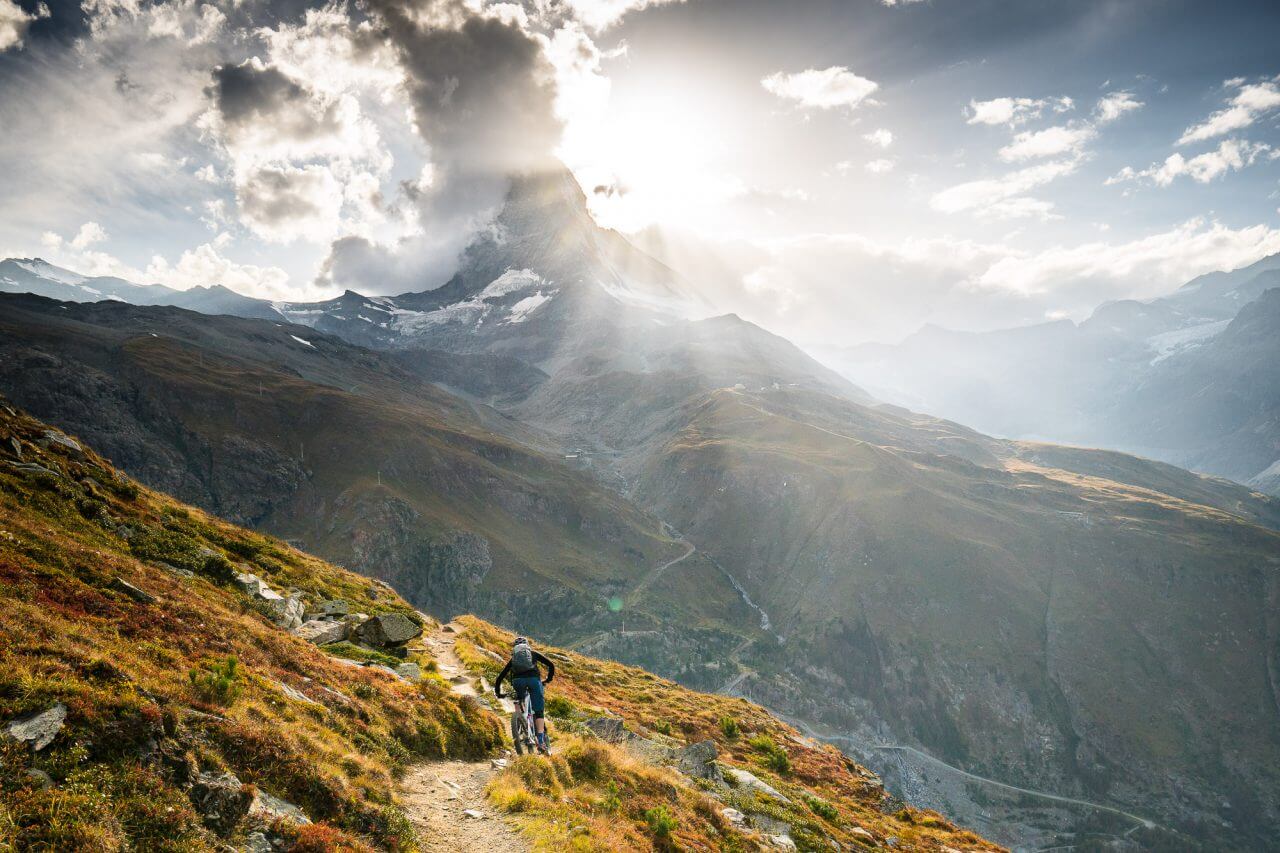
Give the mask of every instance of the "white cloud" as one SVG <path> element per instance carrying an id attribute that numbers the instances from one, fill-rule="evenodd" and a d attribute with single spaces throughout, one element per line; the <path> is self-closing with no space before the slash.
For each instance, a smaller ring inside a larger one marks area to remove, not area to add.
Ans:
<path id="1" fill-rule="evenodd" d="M 142 280 L 161 283 L 180 290 L 196 286 L 222 285 L 245 295 L 269 299 L 294 299 L 328 295 L 321 291 L 304 290 L 291 286 L 288 275 L 279 268 L 237 263 L 219 253 L 219 243 L 226 243 L 224 238 L 183 252 L 177 262 L 172 264 L 161 256 L 154 256 L 142 275 Z"/>
<path id="2" fill-rule="evenodd" d="M 1011 162 L 1069 154 L 1080 154 L 1084 146 L 1096 136 L 1096 132 L 1092 126 L 1085 124 L 1073 126 L 1057 126 L 1034 132 L 1028 131 L 1018 133 L 1011 143 L 1000 149 L 999 157 L 1007 162 Z"/>
<path id="3" fill-rule="evenodd" d="M 781 98 L 794 101 L 806 108 L 831 109 L 841 107 L 855 108 L 878 89 L 878 84 L 854 73 L 844 66 L 833 66 L 822 70 L 812 69 L 790 74 L 779 72 L 762 79 L 761 84 L 767 91 Z"/>
<path id="4" fill-rule="evenodd" d="M 1056 113 L 1066 112 L 1073 108 L 1074 103 L 1071 98 L 1063 96 L 1053 98 L 1041 99 L 1002 97 L 984 101 L 971 100 L 968 106 L 967 124 L 1005 125 L 1014 126 L 1040 117 L 1047 108 Z"/>
<path id="5" fill-rule="evenodd" d="M 70 245 L 77 250 L 82 250 L 94 244 L 107 241 L 107 235 L 102 226 L 95 222 L 85 222 L 71 241 Z"/>
<path id="6" fill-rule="evenodd" d="M 1098 101 L 1094 110 L 1095 119 L 1100 124 L 1108 123 L 1117 119 L 1126 113 L 1140 109 L 1146 105 L 1141 101 L 1137 100 L 1131 92 L 1125 91 L 1115 91 L 1107 94 Z"/>
<path id="7" fill-rule="evenodd" d="M 1125 167 L 1105 181 L 1105 185 L 1113 185 L 1147 178 L 1157 186 L 1170 186 L 1177 178 L 1185 176 L 1201 183 L 1207 183 L 1231 171 L 1238 171 L 1252 164 L 1263 154 L 1273 150 L 1268 144 L 1229 139 L 1221 142 L 1217 148 L 1188 159 L 1179 153 L 1172 154 L 1162 163 L 1154 164 L 1146 170 L 1138 171 L 1130 167 Z"/>
<path id="8" fill-rule="evenodd" d="M 40 18 L 49 17 L 49 10 L 44 4 L 40 5 L 38 14 L 28 14 L 13 0 L 0 0 L 0 52 L 15 48 L 21 47 L 26 32 L 31 23 Z"/>
<path id="9" fill-rule="evenodd" d="M 895 168 L 895 161 L 884 158 L 868 161 L 863 168 L 868 172 L 874 174 L 882 174 L 890 172 Z"/>
<path id="10" fill-rule="evenodd" d="M 863 139 L 882 148 L 888 148 L 892 145 L 894 138 L 893 133 L 886 128 L 880 128 L 863 135 Z"/>
<path id="11" fill-rule="evenodd" d="M 1204 272 L 1222 269 L 1234 269 L 1280 251 L 1280 232 L 1262 224 L 1235 230 L 1197 217 L 1167 231 L 1120 244 L 1099 242 L 1052 248 L 1042 252 L 1002 258 L 973 279 L 974 285 L 1026 294 L 1045 293 L 1081 279 L 1104 283 L 1113 297 L 1149 298 Z"/>
<path id="12" fill-rule="evenodd" d="M 566 5 L 572 10 L 576 18 L 588 27 L 597 32 L 608 28 L 616 23 L 629 12 L 676 2 L 683 2 L 683 0 L 565 0 Z"/>
<path id="13" fill-rule="evenodd" d="M 930 199 L 930 206 L 939 212 L 954 213 L 973 211 L 977 214 L 997 218 L 1014 218 L 1035 215 L 1043 217 L 1053 208 L 1049 203 L 1021 197 L 1028 191 L 1076 171 L 1079 159 L 1055 161 L 1025 168 L 994 178 L 966 182 L 938 192 Z"/>
<path id="14" fill-rule="evenodd" d="M 1177 142 L 1178 146 L 1214 138 L 1250 126 L 1261 116 L 1280 107 L 1280 89 L 1275 81 L 1266 81 L 1256 84 L 1242 85 L 1243 79 L 1227 80 L 1227 87 L 1240 89 L 1228 103 L 1227 107 L 1212 114 L 1202 123 L 1187 128 Z"/>

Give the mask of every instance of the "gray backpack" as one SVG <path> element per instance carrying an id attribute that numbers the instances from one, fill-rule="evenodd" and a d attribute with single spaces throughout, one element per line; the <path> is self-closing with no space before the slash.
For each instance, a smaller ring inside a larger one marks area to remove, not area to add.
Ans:
<path id="1" fill-rule="evenodd" d="M 535 669 L 532 648 L 526 643 L 521 643 L 514 646 L 511 658 L 511 664 L 513 672 L 518 674 Z"/>

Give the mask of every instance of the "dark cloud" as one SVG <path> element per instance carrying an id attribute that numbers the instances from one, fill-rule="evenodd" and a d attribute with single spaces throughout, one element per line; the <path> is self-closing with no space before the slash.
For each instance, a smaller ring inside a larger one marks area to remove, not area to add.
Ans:
<path id="1" fill-rule="evenodd" d="M 430 144 L 434 163 L 451 173 L 508 175 L 548 167 L 563 128 L 554 113 L 555 89 L 552 69 L 538 41 L 517 23 L 479 16 L 455 0 L 440 0 L 425 12 L 410 9 L 397 0 L 372 0 L 369 8 L 383 20 L 389 37 L 398 50 L 407 75 L 406 87 L 424 139 Z"/>
<path id="2" fill-rule="evenodd" d="M 225 125 L 233 131 L 238 128 L 269 123 L 275 133 L 289 138 L 304 139 L 333 131 L 337 125 L 331 108 L 317 114 L 311 107 L 311 97 L 303 86 L 273 66 L 265 65 L 254 57 L 237 65 L 222 65 L 213 70 L 213 82 L 206 92 L 214 101 Z"/>
<path id="3" fill-rule="evenodd" d="M 406 76 L 405 89 L 420 133 L 429 148 L 433 178 L 406 186 L 405 197 L 417 207 L 424 232 L 387 250 L 358 237 L 336 241 L 321 274 L 322 283 L 382 293 L 428 289 L 446 282 L 472 236 L 489 225 L 500 209 L 512 176 L 558 168 L 554 155 L 563 127 L 555 112 L 554 71 L 538 40 L 514 20 L 502 20 L 477 13 L 458 0 L 438 0 L 410 5 L 402 0 L 369 0 L 368 11 L 381 22 L 385 36 L 396 49 Z"/>

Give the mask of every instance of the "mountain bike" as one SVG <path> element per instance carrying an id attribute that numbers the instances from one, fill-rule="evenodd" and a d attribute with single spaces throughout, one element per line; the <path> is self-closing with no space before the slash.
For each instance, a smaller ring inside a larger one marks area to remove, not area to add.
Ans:
<path id="1" fill-rule="evenodd" d="M 511 717 L 511 733 L 515 750 L 518 755 L 529 754 L 534 754 L 538 752 L 535 723 L 531 696 L 527 692 L 522 702 L 517 703 Z"/>

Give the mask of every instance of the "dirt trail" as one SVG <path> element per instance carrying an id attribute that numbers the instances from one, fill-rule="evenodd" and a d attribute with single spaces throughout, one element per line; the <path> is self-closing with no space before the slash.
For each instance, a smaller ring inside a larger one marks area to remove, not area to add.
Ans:
<path id="1" fill-rule="evenodd" d="M 420 834 L 426 850 L 466 853 L 487 853 L 498 850 L 527 851 L 530 845 L 487 803 L 485 788 L 497 770 L 493 762 L 487 760 L 479 762 L 435 762 L 415 765 L 400 782 L 400 795 L 409 818 Z M 435 657 L 441 674 L 458 695 L 477 696 L 477 688 L 453 648 L 458 626 L 446 625 L 424 639 L 424 643 Z M 503 701 L 503 708 L 509 711 L 509 702 Z"/>

